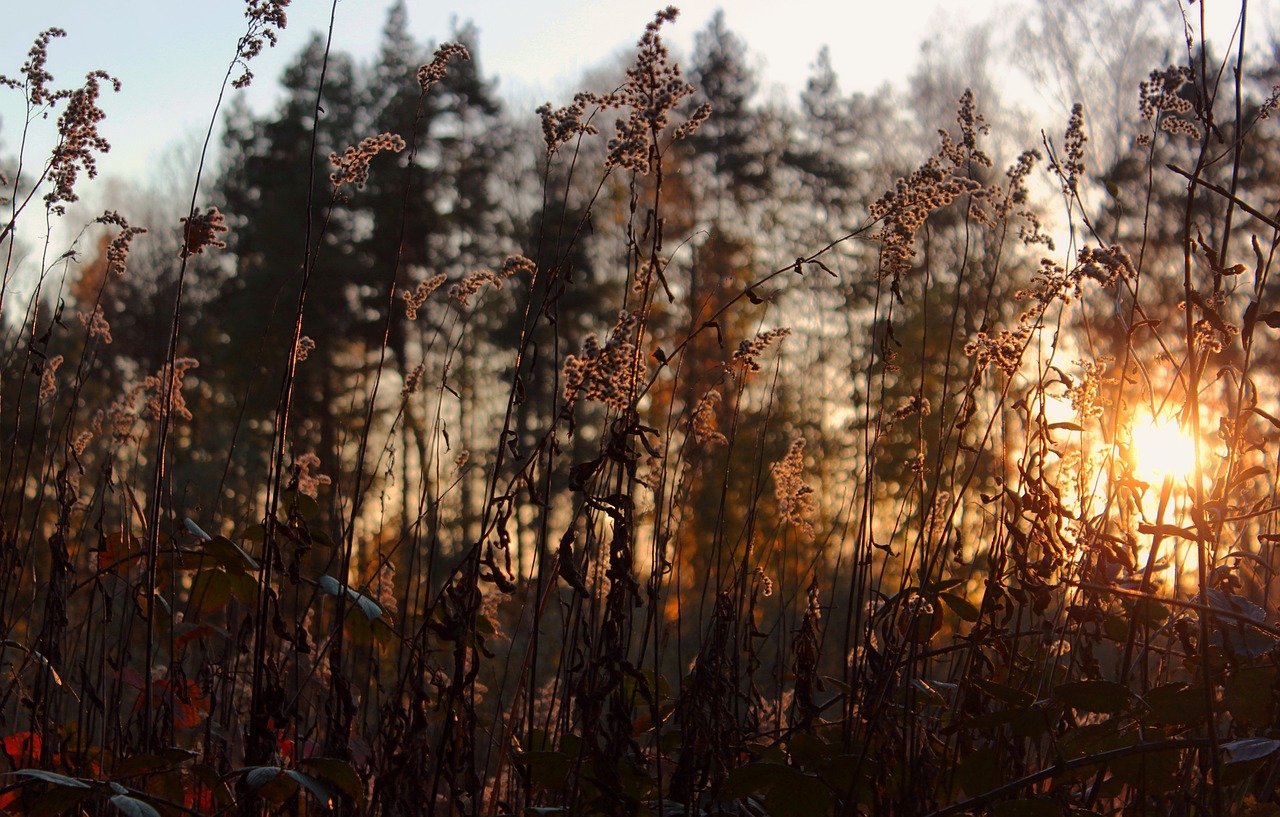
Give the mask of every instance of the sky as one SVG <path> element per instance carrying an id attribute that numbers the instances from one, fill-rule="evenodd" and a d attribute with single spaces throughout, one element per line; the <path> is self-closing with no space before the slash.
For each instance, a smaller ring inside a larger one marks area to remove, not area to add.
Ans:
<path id="1" fill-rule="evenodd" d="M 99 161 L 102 175 L 140 182 L 180 143 L 192 144 L 204 133 L 238 38 L 244 32 L 243 3 L 238 0 L 113 0 L 48 0 L 42 3 L 13 3 L 0 30 L 0 73 L 16 77 L 32 41 L 40 30 L 57 25 L 69 33 L 51 46 L 49 64 L 58 88 L 76 85 L 87 71 L 101 67 L 122 81 L 122 92 L 104 97 L 107 118 L 100 129 L 114 149 Z M 922 43 L 929 34 L 971 26 L 1010 25 L 1031 0 L 789 0 L 688 0 L 678 3 L 682 17 L 663 33 L 676 52 L 686 53 L 717 7 L 724 8 L 729 28 L 745 40 L 770 93 L 796 97 L 821 46 L 829 46 L 833 64 L 846 91 L 872 91 L 886 83 L 902 83 L 914 68 Z M 422 42 L 446 41 L 457 22 L 471 21 L 478 27 L 482 71 L 497 78 L 499 91 L 518 110 L 530 111 L 543 101 L 568 102 L 583 72 L 632 47 L 659 4 L 627 0 L 472 0 L 467 5 L 407 0 L 412 34 Z M 279 93 L 276 78 L 313 32 L 328 28 L 331 0 L 294 0 L 279 45 L 253 62 L 256 80 L 246 92 L 252 108 L 269 109 Z M 376 51 L 390 0 L 337 0 L 334 47 L 366 60 Z M 24 114 L 18 94 L 0 90 L 0 156 L 16 154 Z M 1220 29 L 1238 13 L 1238 3 L 1203 0 Z M 1267 11 L 1279 0 L 1254 1 L 1249 8 Z M 52 132 L 52 121 L 38 124 L 37 131 Z"/>

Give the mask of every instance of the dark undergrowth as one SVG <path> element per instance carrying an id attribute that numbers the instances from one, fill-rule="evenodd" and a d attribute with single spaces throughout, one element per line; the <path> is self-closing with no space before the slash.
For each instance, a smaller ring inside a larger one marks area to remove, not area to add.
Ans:
<path id="1" fill-rule="evenodd" d="M 677 12 L 667 9 L 647 27 L 621 84 L 540 109 L 541 132 L 500 118 L 465 37 L 416 62 L 394 36 L 364 86 L 354 65 L 317 39 L 285 78 L 290 100 L 271 122 L 232 106 L 216 183 L 201 164 L 178 206 L 150 201 L 139 216 L 108 211 L 63 249 L 20 228 L 76 221 L 75 184 L 93 171 L 110 74 L 58 91 L 45 61 L 60 32 L 43 34 L 4 92 L 26 97 L 29 129 L 58 127 L 53 156 L 12 161 L 5 187 L 0 482 L 0 810 L 15 814 L 644 814 L 839 815 L 1280 814 L 1280 629 L 1274 611 L 1278 415 L 1275 340 L 1275 95 L 1239 41 L 1224 59 L 1190 36 L 1179 61 L 1137 87 L 1136 137 L 1108 169 L 1089 166 L 1084 111 L 1000 170 L 990 155 L 1004 151 L 967 91 L 919 157 L 889 155 L 894 136 L 811 82 L 808 132 L 792 132 L 782 113 L 745 119 L 714 59 L 682 72 L 661 39 Z M 283 1 L 252 0 L 225 89 L 249 82 L 248 62 L 284 28 Z M 712 25 L 711 55 L 733 39 Z"/>

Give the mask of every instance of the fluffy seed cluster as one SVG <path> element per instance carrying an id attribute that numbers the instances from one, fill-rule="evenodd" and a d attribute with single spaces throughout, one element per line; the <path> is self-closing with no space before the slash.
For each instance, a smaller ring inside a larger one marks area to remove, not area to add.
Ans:
<path id="1" fill-rule="evenodd" d="M 805 438 L 801 437 L 792 442 L 786 455 L 782 460 L 772 465 L 771 470 L 775 483 L 775 497 L 778 503 L 781 520 L 795 526 L 808 541 L 812 541 L 815 535 L 811 520 L 816 510 L 814 489 L 803 481 L 803 453 L 806 443 Z"/>
<path id="2" fill-rule="evenodd" d="M 1077 193 L 1079 180 L 1085 174 L 1084 155 L 1084 145 L 1087 140 L 1083 125 L 1083 104 L 1075 103 L 1072 108 L 1064 140 L 1065 155 L 1060 167 L 1055 166 L 1053 169 L 1058 172 L 1063 184 L 1063 191 L 1069 195 Z"/>
<path id="3" fill-rule="evenodd" d="M 1193 337 L 1196 348 L 1203 353 L 1221 353 L 1239 332 L 1239 327 L 1228 323 L 1221 317 L 1221 309 L 1226 304 L 1227 293 L 1223 290 L 1206 295 L 1194 289 L 1190 291 L 1191 303 L 1199 310 L 1201 317 L 1193 324 Z M 1179 304 L 1180 309 L 1186 309 L 1186 302 Z"/>
<path id="4" fill-rule="evenodd" d="M 300 493 L 315 497 L 318 492 L 319 486 L 331 484 L 331 478 L 318 472 L 320 461 L 319 457 L 314 453 L 307 453 L 297 457 L 290 470 L 296 483 L 296 488 Z"/>
<path id="5" fill-rule="evenodd" d="M 172 413 L 186 420 L 191 420 L 193 416 L 187 406 L 181 390 L 184 378 L 189 370 L 198 368 L 199 364 L 196 359 L 188 357 L 177 358 L 172 364 L 166 363 L 157 374 L 149 376 L 144 380 L 142 385 L 145 391 L 149 392 L 147 399 L 147 411 L 152 419 L 159 419 L 164 411 L 166 391 L 168 392 L 168 406 Z"/>
<path id="6" fill-rule="evenodd" d="M 330 175 L 331 181 L 336 188 L 345 183 L 352 183 L 357 189 L 362 188 L 368 179 L 370 162 L 381 151 L 401 152 L 407 145 L 399 135 L 385 132 L 374 136 L 363 139 L 358 146 L 348 146 L 342 155 L 331 152 L 328 158 L 335 169 Z"/>
<path id="7" fill-rule="evenodd" d="M 74 189 L 81 169 L 90 179 L 97 176 L 95 153 L 107 153 L 111 146 L 98 132 L 98 125 L 105 117 L 105 113 L 98 105 L 102 84 L 107 83 L 118 93 L 121 87 L 120 82 L 103 71 L 92 71 L 86 77 L 84 86 L 67 94 L 67 106 L 58 119 L 59 142 L 52 152 L 49 164 L 49 177 L 54 187 L 45 197 L 46 204 L 56 213 L 61 214 L 66 210 L 63 204 L 78 201 Z"/>
<path id="8" fill-rule="evenodd" d="M 49 43 L 54 39 L 66 36 L 66 31 L 57 27 L 52 27 L 41 32 L 35 40 L 21 69 L 22 79 L 12 78 L 0 74 L 0 85 L 14 90 L 26 89 L 27 100 L 34 107 L 42 107 L 65 97 L 67 91 L 51 91 L 48 86 L 54 79 L 51 73 L 46 69 Z"/>
<path id="9" fill-rule="evenodd" d="M 447 76 L 447 65 L 449 60 L 454 57 L 469 61 L 471 58 L 468 50 L 465 45 L 455 42 L 442 44 L 434 53 L 432 61 L 420 67 L 417 73 L 417 80 L 421 89 L 424 93 Z"/>
<path id="10" fill-rule="evenodd" d="M 747 372 L 757 372 L 761 370 L 758 359 L 763 352 L 775 341 L 789 336 L 791 332 L 790 328 L 780 327 L 757 334 L 754 338 L 741 341 L 739 347 L 732 355 L 732 363 L 739 365 Z"/>
<path id="11" fill-rule="evenodd" d="M 536 271 L 536 266 L 532 260 L 520 255 L 513 255 L 506 258 L 497 273 L 503 278 L 509 278 L 516 274 L 521 273 L 527 274 L 532 277 Z"/>
<path id="12" fill-rule="evenodd" d="M 125 218 L 115 211 L 108 211 L 94 221 L 97 223 L 118 226 L 121 230 L 109 244 L 106 252 L 107 274 L 123 275 L 127 267 L 127 261 L 133 239 L 138 235 L 146 233 L 147 229 L 130 226 Z"/>
<path id="13" fill-rule="evenodd" d="M 419 282 L 413 291 L 404 290 L 401 296 L 405 303 L 405 310 L 406 318 L 411 321 L 416 319 L 418 311 L 422 308 L 428 297 L 446 281 L 446 274 L 440 273 Z"/>
<path id="14" fill-rule="evenodd" d="M 45 400 L 53 396 L 56 391 L 56 372 L 65 360 L 61 354 L 46 360 L 41 368 L 41 383 L 39 393 L 40 400 Z"/>
<path id="15" fill-rule="evenodd" d="M 873 237 L 880 245 L 880 278 L 891 278 L 891 290 L 898 299 L 902 299 L 900 284 L 902 278 L 910 269 L 915 253 L 915 236 L 930 214 L 949 205 L 958 198 L 967 194 L 971 199 L 970 209 L 974 217 L 985 222 L 990 220 L 981 203 L 995 191 L 986 191 L 980 182 L 966 175 L 974 170 L 992 167 L 991 159 L 977 146 L 978 138 L 989 130 L 981 115 L 977 113 L 972 92 L 966 89 L 960 100 L 957 117 L 960 137 L 958 142 L 946 131 L 939 130 L 940 144 L 937 153 L 909 175 L 897 181 L 894 190 L 886 192 L 869 208 L 869 216 L 881 223 L 881 228 Z"/>
<path id="16" fill-rule="evenodd" d="M 660 35 L 661 26 L 677 18 L 678 10 L 670 6 L 657 14 L 647 26 L 639 43 L 636 62 L 627 72 L 627 81 L 619 91 L 609 96 L 606 101 L 608 107 L 630 107 L 629 117 L 616 121 L 615 134 L 608 144 L 607 167 L 619 167 L 645 174 L 649 172 L 657 148 L 656 138 L 669 125 L 671 112 L 686 97 L 694 92 L 694 87 L 684 79 L 678 65 L 670 60 L 668 50 Z"/>
<path id="17" fill-rule="evenodd" d="M 690 419 L 690 433 L 695 442 L 706 445 L 725 444 L 728 439 L 719 431 L 717 415 L 717 408 L 722 402 L 722 395 L 720 389 L 716 388 L 708 391 L 698 402 L 695 406 Z"/>
<path id="18" fill-rule="evenodd" d="M 183 258 L 202 253 L 205 248 L 226 248 L 226 243 L 219 238 L 219 234 L 228 232 L 224 216 L 217 207 L 210 207 L 207 212 L 201 213 L 199 209 L 195 209 L 190 217 L 181 219 L 185 226 L 182 253 Z"/>
<path id="19" fill-rule="evenodd" d="M 316 348 L 316 344 L 314 340 L 308 336 L 303 336 L 298 339 L 295 351 L 295 361 L 300 362 L 305 361 L 311 352 Z"/>
<path id="20" fill-rule="evenodd" d="M 553 154 L 558 148 L 580 135 L 594 135 L 600 131 L 590 123 L 590 117 L 584 118 L 588 107 L 598 107 L 596 95 L 589 93 L 581 92 L 575 95 L 573 104 L 554 110 L 550 103 L 545 103 L 537 108 L 536 112 L 540 118 L 547 155 Z"/>
<path id="21" fill-rule="evenodd" d="M 603 347 L 595 335 L 588 335 L 583 343 L 580 355 L 568 355 L 564 367 L 564 397 L 571 407 L 580 397 L 601 402 L 610 407 L 622 411 L 627 409 L 633 399 L 637 383 L 648 373 L 644 362 L 637 357 L 635 338 L 639 323 L 637 315 L 623 310 Z"/>
<path id="22" fill-rule="evenodd" d="M 245 88 L 251 83 L 253 75 L 247 63 L 260 54 L 266 45 L 273 47 L 277 44 L 278 32 L 284 29 L 287 24 L 286 8 L 290 4 L 290 0 L 246 0 L 245 18 L 249 21 L 247 32 L 238 42 L 236 59 L 242 69 L 241 76 L 232 82 L 234 88 Z"/>
<path id="23" fill-rule="evenodd" d="M 1067 392 L 1067 396 L 1078 415 L 1083 418 L 1099 417 L 1110 401 L 1105 395 L 1105 388 L 1116 383 L 1117 379 L 1105 376 L 1112 359 L 1108 357 L 1093 361 L 1084 360 L 1077 362 L 1083 372 L 1080 382 L 1072 385 Z"/>
<path id="24" fill-rule="evenodd" d="M 977 367 L 981 372 L 993 364 L 1007 376 L 1012 376 L 1021 364 L 1022 355 L 1031 334 L 1031 327 L 1021 323 L 1016 330 L 1000 329 L 994 336 L 987 331 L 978 332 L 964 347 L 965 354 L 973 358 Z"/>
<path id="25" fill-rule="evenodd" d="M 917 414 L 928 417 L 931 413 L 931 404 L 929 400 L 919 395 L 912 395 L 908 400 L 893 413 L 892 417 L 895 423 Z"/>
<path id="26" fill-rule="evenodd" d="M 1124 280 L 1132 280 L 1137 274 L 1131 255 L 1119 245 L 1112 245 L 1106 248 L 1098 247 L 1086 247 L 1078 253 L 1077 262 L 1079 277 L 1086 277 L 1096 281 L 1102 286 L 1111 287 Z"/>
<path id="27" fill-rule="evenodd" d="M 468 275 L 450 288 L 449 295 L 463 308 L 469 307 L 471 298 L 475 296 L 486 283 L 492 284 L 496 289 L 501 289 L 503 285 L 501 278 L 490 270 L 479 270 Z"/>
<path id="28" fill-rule="evenodd" d="M 1151 71 L 1148 79 L 1140 84 L 1139 97 L 1139 108 L 1142 118 L 1149 121 L 1156 120 L 1160 129 L 1172 134 L 1179 134 L 1198 139 L 1200 130 L 1189 119 L 1194 113 L 1195 107 L 1191 101 L 1180 94 L 1185 87 L 1193 86 L 1194 76 L 1190 68 L 1183 66 L 1172 66 L 1162 70 Z M 1139 140 L 1140 144 L 1149 144 L 1150 134 L 1144 134 Z"/>
<path id="29" fill-rule="evenodd" d="M 894 190 L 886 192 L 871 206 L 869 213 L 872 218 L 882 222 L 881 228 L 874 237 L 880 244 L 880 277 L 892 279 L 893 292 L 901 299 L 899 281 L 910 269 L 915 253 L 914 244 L 916 234 L 931 213 L 947 206 L 963 194 L 976 192 L 982 188 L 977 181 L 953 175 L 943 167 L 940 157 L 934 156 L 905 178 L 897 180 Z"/>
<path id="30" fill-rule="evenodd" d="M 522 256 L 507 256 L 497 273 L 490 270 L 480 270 L 469 275 L 450 288 L 449 294 L 464 308 L 469 306 L 471 297 L 478 293 L 486 282 L 498 289 L 502 289 L 503 281 L 518 273 L 524 272 L 532 275 L 537 266 L 530 260 Z M 416 306 L 413 312 L 416 316 Z"/>
<path id="31" fill-rule="evenodd" d="M 1012 375 L 1020 365 L 1023 353 L 1032 334 L 1041 326 L 1043 317 L 1054 302 L 1070 303 L 1081 295 L 1083 279 L 1089 278 L 1109 288 L 1136 275 L 1131 256 L 1117 244 L 1106 248 L 1086 247 L 1078 253 L 1076 265 L 1069 271 L 1049 259 L 1042 259 L 1037 272 L 1032 279 L 1032 288 L 1015 293 L 1016 299 L 1030 301 L 1028 308 L 1019 316 L 1017 329 L 1003 329 L 994 335 L 984 331 L 977 334 L 965 347 L 965 354 L 974 357 L 980 371 L 993 364 L 1007 375 Z"/>
<path id="32" fill-rule="evenodd" d="M 86 327 L 90 338 L 100 338 L 104 344 L 111 344 L 113 340 L 109 323 L 100 304 L 97 304 L 92 313 L 79 313 L 79 319 L 82 325 Z"/>
<path id="33" fill-rule="evenodd" d="M 672 111 L 696 89 L 684 79 L 679 65 L 672 61 L 660 33 L 662 26 L 675 20 L 679 12 L 675 7 L 670 6 L 655 15 L 637 45 L 638 53 L 635 63 L 627 70 L 625 83 L 617 91 L 607 94 L 578 93 L 570 105 L 556 109 L 548 103 L 538 107 L 548 158 L 560 147 L 576 137 L 599 133 L 590 120 L 597 111 L 611 109 L 630 109 L 627 117 L 616 120 L 614 134 L 607 145 L 606 167 L 631 170 L 641 174 L 649 173 L 658 152 L 658 139 L 670 124 Z M 711 104 L 703 104 L 671 132 L 672 139 L 683 139 L 693 134 L 713 112 Z"/>
<path id="34" fill-rule="evenodd" d="M 406 398 L 416 393 L 421 383 L 425 368 L 423 364 L 418 364 L 404 377 L 404 384 L 401 391 L 401 397 Z"/>

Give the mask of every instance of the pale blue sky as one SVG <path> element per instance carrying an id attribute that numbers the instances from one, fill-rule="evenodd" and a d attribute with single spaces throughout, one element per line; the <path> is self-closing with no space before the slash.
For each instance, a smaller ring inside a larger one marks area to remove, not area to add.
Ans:
<path id="1" fill-rule="evenodd" d="M 60 86 L 74 85 L 88 69 L 104 68 L 123 81 L 124 90 L 103 100 L 108 116 L 101 129 L 114 148 L 101 162 L 104 174 L 136 179 L 172 144 L 204 131 L 235 43 L 245 27 L 239 0 L 115 0 L 47 0 L 43 3 L 13 3 L 0 30 L 0 73 L 16 75 L 34 35 L 53 24 L 67 29 L 68 37 L 53 43 L 49 64 Z M 665 33 L 674 48 L 687 51 L 717 6 L 725 8 L 729 27 L 745 39 L 767 80 L 789 95 L 798 92 L 820 47 L 827 44 L 846 90 L 871 90 L 886 82 L 902 80 L 913 69 L 922 39 L 927 31 L 1009 20 L 1026 0 L 788 0 L 686 0 L 679 21 Z M 472 20 L 479 29 L 484 72 L 500 77 L 499 88 L 517 107 L 530 110 L 541 100 L 568 101 L 580 73 L 633 44 L 660 3 L 634 0 L 473 0 L 464 6 L 408 0 L 412 33 L 422 41 L 448 39 L 454 19 Z M 254 108 L 267 108 L 276 96 L 278 74 L 313 31 L 327 27 L 329 0 L 294 0 L 280 45 L 254 62 L 257 79 L 248 93 Z M 390 0 L 338 0 L 335 47 L 366 59 L 376 48 Z M 0 94 L 0 144 L 5 155 L 16 151 L 22 115 L 14 93 Z M 1205 0 L 1214 16 L 1234 18 L 1233 4 L 1220 0 Z"/>

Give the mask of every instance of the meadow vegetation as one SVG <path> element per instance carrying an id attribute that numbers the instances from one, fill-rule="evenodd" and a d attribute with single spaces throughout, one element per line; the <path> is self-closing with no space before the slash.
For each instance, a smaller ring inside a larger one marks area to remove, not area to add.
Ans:
<path id="1" fill-rule="evenodd" d="M 670 815 L 1280 815 L 1280 623 L 1277 619 L 1280 307 L 1270 276 L 1280 238 L 1276 54 L 1251 43 L 1247 4 L 1230 44 L 1203 40 L 1203 3 L 1183 6 L 1184 40 L 1160 41 L 1141 6 L 1028 18 L 1032 73 L 1069 89 L 1058 126 L 1036 136 L 1020 126 L 973 44 L 954 65 L 935 54 L 905 92 L 844 93 L 824 50 L 797 105 L 763 102 L 746 47 L 716 14 L 680 66 L 663 40 L 679 13 L 662 9 L 644 29 L 627 66 L 526 119 L 511 115 L 482 69 L 479 35 L 467 26 L 436 48 L 409 38 L 404 3 L 392 6 L 379 54 L 362 63 L 317 35 L 295 54 L 276 110 L 256 113 L 235 97 L 262 49 L 285 44 L 286 0 L 250 0 L 196 170 L 179 193 L 130 195 L 89 216 L 75 192 L 108 146 L 98 131 L 117 84 L 107 67 L 66 88 L 54 77 L 64 31 L 43 31 L 15 73 L 6 54 L 0 92 L 25 99 L 27 120 L 4 123 L 0 388 L 0 812 L 18 814 Z M 57 128 L 51 156 L 25 156 L 26 135 Z"/>

